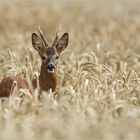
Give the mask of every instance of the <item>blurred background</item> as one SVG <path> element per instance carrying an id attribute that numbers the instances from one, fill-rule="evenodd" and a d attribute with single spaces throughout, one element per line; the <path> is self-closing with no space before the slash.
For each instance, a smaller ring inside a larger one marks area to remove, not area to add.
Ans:
<path id="1" fill-rule="evenodd" d="M 70 38 L 68 48 L 65 50 L 60 59 L 58 68 L 59 72 L 58 76 L 59 82 L 56 92 L 57 96 L 52 93 L 45 94 L 40 102 L 36 97 L 37 93 L 31 95 L 23 101 L 17 95 L 11 98 L 5 99 L 5 103 L 0 99 L 0 140 L 23 139 L 27 140 L 44 139 L 80 139 L 111 140 L 140 140 L 140 78 L 140 0 L 0 0 L 0 81 L 4 76 L 13 75 L 19 75 L 29 80 L 35 73 L 39 74 L 41 61 L 37 53 L 32 46 L 31 41 L 31 34 L 38 31 L 38 26 L 41 27 L 46 37 L 50 43 L 54 40 L 56 31 L 61 25 L 61 34 L 68 31 Z"/>
<path id="2" fill-rule="evenodd" d="M 4 1 L 0 1 L 0 37 L 1 41 L 0 45 L 0 49 L 9 47 L 12 50 L 14 45 L 18 42 L 16 45 L 18 50 L 18 45 L 22 46 L 22 48 L 27 48 L 29 47 L 30 37 L 32 32 L 36 32 L 38 26 L 41 26 L 47 36 L 48 40 L 53 39 L 57 28 L 62 24 L 62 32 L 69 32 L 70 36 L 70 47 L 74 52 L 79 51 L 94 50 L 95 46 L 99 43 L 104 45 L 107 44 L 111 46 L 118 45 L 122 42 L 129 43 L 130 46 L 132 41 L 133 47 L 136 49 L 138 43 L 139 34 L 135 35 L 140 29 L 140 22 L 139 18 L 140 10 L 139 11 L 140 1 L 122 0 L 89 0 L 83 1 L 85 0 L 40 0 L 10 0 Z M 111 42 L 112 38 L 116 41 Z"/>

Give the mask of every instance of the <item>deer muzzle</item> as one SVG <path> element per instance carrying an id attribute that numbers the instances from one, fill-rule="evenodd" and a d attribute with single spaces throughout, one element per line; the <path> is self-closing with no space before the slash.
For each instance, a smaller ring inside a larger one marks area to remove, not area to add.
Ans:
<path id="1" fill-rule="evenodd" d="M 46 67 L 48 72 L 49 73 L 54 73 L 55 69 L 55 65 L 53 63 L 49 63 L 49 65 L 48 63 Z"/>

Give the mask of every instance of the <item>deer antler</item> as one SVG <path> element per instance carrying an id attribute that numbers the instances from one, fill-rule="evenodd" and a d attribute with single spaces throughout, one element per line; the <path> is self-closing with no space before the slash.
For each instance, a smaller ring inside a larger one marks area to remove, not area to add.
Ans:
<path id="1" fill-rule="evenodd" d="M 39 25 L 38 27 L 39 33 L 43 41 L 44 45 L 44 46 L 48 46 L 47 41 L 43 35 L 43 33 Z"/>
<path id="2" fill-rule="evenodd" d="M 56 36 L 53 43 L 52 42 L 52 46 L 56 46 L 57 42 L 58 42 L 60 33 L 61 25 L 60 25 L 56 32 Z"/>

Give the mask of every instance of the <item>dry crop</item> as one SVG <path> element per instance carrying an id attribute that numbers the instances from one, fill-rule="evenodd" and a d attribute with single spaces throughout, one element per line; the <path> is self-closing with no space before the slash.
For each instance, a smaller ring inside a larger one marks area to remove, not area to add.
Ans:
<path id="1" fill-rule="evenodd" d="M 1 1 L 0 8 L 0 81 L 4 76 L 15 75 L 19 75 L 29 81 L 35 75 L 39 75 L 40 64 L 40 60 L 37 53 L 33 48 L 31 44 L 31 36 L 32 32 L 37 32 L 37 25 L 41 26 L 50 42 L 53 38 L 57 28 L 62 24 L 62 33 L 66 31 L 70 36 L 70 42 L 59 63 L 59 81 L 56 92 L 43 93 L 39 101 L 37 97 L 38 91 L 30 94 L 28 90 L 14 91 L 12 95 L 7 99 L 0 99 L 0 140 L 20 140 L 18 139 L 28 140 L 75 139 L 86 140 L 90 139 L 101 140 L 138 140 L 140 136 L 140 74 L 140 2 L 127 0 L 122 1 L 112 0 L 97 1 L 93 0 L 59 0 L 51 0 L 44 1 L 40 0 L 20 1 L 8 0 L 10 1 Z M 26 95 L 23 100 L 18 96 L 22 94 Z"/>

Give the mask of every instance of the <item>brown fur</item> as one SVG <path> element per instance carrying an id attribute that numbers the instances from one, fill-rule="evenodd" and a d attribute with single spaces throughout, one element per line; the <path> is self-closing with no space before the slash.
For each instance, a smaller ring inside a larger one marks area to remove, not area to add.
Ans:
<path id="1" fill-rule="evenodd" d="M 39 75 L 39 80 L 40 90 L 43 91 L 48 91 L 51 87 L 52 91 L 55 91 L 57 83 L 57 71 L 56 69 L 54 73 L 48 73 L 44 67 L 44 65 L 42 65 L 41 68 L 40 77 Z"/>
<path id="2" fill-rule="evenodd" d="M 10 76 L 5 78 L 1 81 L 0 86 L 0 97 L 8 97 L 10 94 L 12 86 L 14 83 L 15 80 L 17 82 L 17 86 L 19 90 L 21 88 L 25 89 L 29 89 L 29 87 L 26 81 L 22 79 L 18 76 Z"/>

